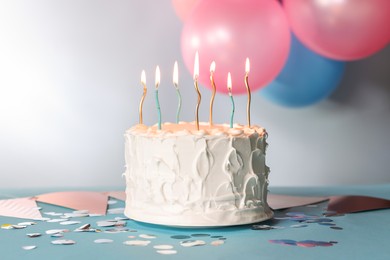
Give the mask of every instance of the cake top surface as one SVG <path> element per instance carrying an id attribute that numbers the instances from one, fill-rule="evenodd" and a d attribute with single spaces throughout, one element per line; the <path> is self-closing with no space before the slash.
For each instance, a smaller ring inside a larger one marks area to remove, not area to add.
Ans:
<path id="1" fill-rule="evenodd" d="M 210 127 L 209 123 L 203 122 L 199 122 L 199 130 L 196 129 L 195 122 L 179 122 L 179 124 L 173 123 L 166 123 L 162 124 L 161 130 L 159 130 L 157 124 L 152 126 L 147 126 L 142 124 L 138 124 L 134 126 L 127 130 L 127 133 L 141 135 L 143 134 L 149 136 L 180 136 L 184 135 L 207 136 L 249 136 L 256 133 L 261 136 L 268 134 L 265 129 L 259 126 L 255 125 L 250 126 L 250 127 L 238 124 L 234 124 L 232 129 L 228 124 L 214 124 Z"/>

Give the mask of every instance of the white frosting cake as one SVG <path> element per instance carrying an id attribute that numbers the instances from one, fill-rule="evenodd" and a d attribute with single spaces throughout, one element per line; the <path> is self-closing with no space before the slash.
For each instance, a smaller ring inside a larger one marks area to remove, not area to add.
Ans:
<path id="1" fill-rule="evenodd" d="M 137 125 L 127 130 L 125 135 L 126 183 L 126 204 L 125 215 L 135 220 L 144 222 L 174 226 L 182 226 L 197 227 L 237 225 L 257 222 L 271 218 L 273 214 L 266 201 L 269 169 L 265 163 L 265 155 L 267 134 L 265 129 L 255 126 L 247 127 L 235 124 L 233 129 L 226 125 L 215 125 L 211 127 L 204 123 L 200 123 L 200 131 L 197 131 L 193 123 L 185 123 L 175 124 L 165 123 L 159 131 L 156 126 Z"/>

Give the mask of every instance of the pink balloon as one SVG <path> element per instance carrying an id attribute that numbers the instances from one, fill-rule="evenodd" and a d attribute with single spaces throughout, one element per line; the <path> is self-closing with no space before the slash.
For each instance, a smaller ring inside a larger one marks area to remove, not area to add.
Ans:
<path id="1" fill-rule="evenodd" d="M 177 15 L 182 21 L 185 21 L 189 14 L 192 10 L 196 3 L 200 1 L 198 0 L 172 0 L 172 4 Z"/>
<path id="2" fill-rule="evenodd" d="M 203 0 L 197 4 L 186 21 L 182 32 L 181 45 L 183 58 L 188 69 L 193 73 L 195 51 L 199 51 L 200 72 L 199 82 L 211 89 L 210 78 L 210 65 L 213 61 L 217 62 L 214 76 L 218 92 L 227 94 L 227 74 L 231 72 L 233 93 L 237 94 L 246 93 L 244 82 L 245 72 L 245 61 L 248 56 L 250 63 L 249 84 L 252 91 L 261 88 L 274 79 L 282 69 L 287 59 L 290 45 L 290 33 L 287 20 L 280 4 L 275 0 L 231 0 L 217 1 Z"/>
<path id="3" fill-rule="evenodd" d="M 284 7 L 292 29 L 296 35 L 307 47 L 320 54 L 326 57 L 339 60 L 354 60 L 363 58 L 373 54 L 387 45 L 390 39 L 390 0 L 318 0 L 314 1 L 310 0 L 284 0 Z"/>

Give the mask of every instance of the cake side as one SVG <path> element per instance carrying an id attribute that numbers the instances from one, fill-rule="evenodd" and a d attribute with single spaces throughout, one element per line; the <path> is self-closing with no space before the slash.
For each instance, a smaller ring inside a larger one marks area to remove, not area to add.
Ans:
<path id="1" fill-rule="evenodd" d="M 226 125 L 217 125 L 210 127 L 206 124 L 201 124 L 200 131 L 195 130 L 194 125 L 190 123 L 164 124 L 161 131 L 154 127 L 147 127 L 143 125 L 138 125 L 128 130 L 125 135 L 126 183 L 126 206 L 125 213 L 128 217 L 141 221 L 159 224 L 179 226 L 219 226 L 251 223 L 270 218 L 273 214 L 266 201 L 269 169 L 265 163 L 266 142 L 267 134 L 264 129 L 256 126 L 250 128 L 238 125 L 231 129 Z"/>

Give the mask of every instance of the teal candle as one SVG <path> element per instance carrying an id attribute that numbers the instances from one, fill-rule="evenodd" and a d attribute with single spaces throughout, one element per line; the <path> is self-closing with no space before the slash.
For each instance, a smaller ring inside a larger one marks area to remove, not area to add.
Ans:
<path id="1" fill-rule="evenodd" d="M 232 106 L 230 121 L 230 128 L 233 128 L 233 122 L 235 110 L 235 105 L 234 100 L 232 94 L 232 85 L 231 76 L 230 72 L 228 73 L 227 84 L 228 92 L 229 94 Z"/>
<path id="2" fill-rule="evenodd" d="M 158 89 L 160 82 L 160 70 L 158 65 L 156 68 L 155 84 L 156 88 L 155 93 L 155 97 L 156 105 L 158 113 L 158 129 L 161 130 L 161 112 L 159 100 L 158 93 Z"/>

